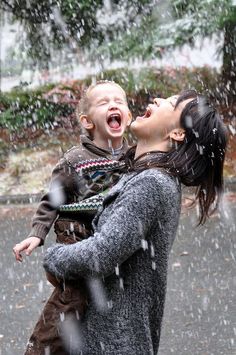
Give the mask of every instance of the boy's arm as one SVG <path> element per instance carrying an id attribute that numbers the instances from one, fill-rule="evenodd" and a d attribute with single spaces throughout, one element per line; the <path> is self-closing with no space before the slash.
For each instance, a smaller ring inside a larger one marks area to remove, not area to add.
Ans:
<path id="1" fill-rule="evenodd" d="M 57 216 L 57 209 L 60 204 L 67 202 L 69 197 L 74 191 L 74 182 L 73 177 L 69 168 L 64 158 L 60 160 L 60 161 L 53 170 L 50 185 L 49 192 L 44 195 L 41 200 L 32 221 L 32 227 L 30 232 L 27 238 L 23 240 L 19 243 L 14 246 L 13 252 L 17 261 L 22 261 L 22 254 L 23 250 L 26 254 L 26 255 L 30 255 L 34 249 L 43 244 L 46 237 L 51 227 Z"/>
<path id="2" fill-rule="evenodd" d="M 37 237 L 29 237 L 18 243 L 13 247 L 13 251 L 16 260 L 21 262 L 23 261 L 22 252 L 23 251 L 25 251 L 25 253 L 28 257 L 32 252 L 32 251 L 40 245 L 41 241 L 41 239 Z"/>

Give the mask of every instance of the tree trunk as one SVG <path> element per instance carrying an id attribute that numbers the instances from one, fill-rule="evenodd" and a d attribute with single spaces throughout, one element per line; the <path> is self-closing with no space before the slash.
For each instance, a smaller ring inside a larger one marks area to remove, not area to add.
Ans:
<path id="1" fill-rule="evenodd" d="M 235 105 L 236 101 L 236 24 L 234 20 L 236 16 L 234 13 L 231 20 L 226 23 L 224 30 L 224 34 L 223 57 L 222 77 L 223 87 L 223 95 L 225 98 L 227 106 L 231 106 Z M 236 6 L 234 11 L 236 12 Z"/>

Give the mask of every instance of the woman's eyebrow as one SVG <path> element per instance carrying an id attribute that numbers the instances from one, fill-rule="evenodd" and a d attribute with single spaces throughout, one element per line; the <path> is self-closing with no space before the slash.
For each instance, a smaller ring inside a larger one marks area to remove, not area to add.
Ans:
<path id="1" fill-rule="evenodd" d="M 170 100 L 171 105 L 175 108 L 179 105 L 176 105 L 176 104 L 178 100 L 179 96 L 172 96 Z"/>
<path id="2" fill-rule="evenodd" d="M 169 100 L 170 104 L 174 107 L 175 107 L 175 103 L 172 102 L 172 100 Z"/>

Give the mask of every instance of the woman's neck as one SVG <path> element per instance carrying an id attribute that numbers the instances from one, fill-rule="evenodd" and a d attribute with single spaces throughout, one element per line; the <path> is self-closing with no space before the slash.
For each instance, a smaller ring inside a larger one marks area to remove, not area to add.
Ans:
<path id="1" fill-rule="evenodd" d="M 145 141 L 143 141 L 139 140 L 136 147 L 135 155 L 135 159 L 144 154 L 152 151 L 156 151 L 167 152 L 170 150 L 170 146 L 168 141 L 163 141 L 158 143 L 158 142 L 154 144 L 149 144 Z"/>

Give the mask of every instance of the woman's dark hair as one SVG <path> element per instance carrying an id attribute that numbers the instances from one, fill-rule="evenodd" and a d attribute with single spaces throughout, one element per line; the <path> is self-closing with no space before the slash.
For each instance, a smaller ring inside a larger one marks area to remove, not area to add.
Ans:
<path id="1" fill-rule="evenodd" d="M 196 186 L 196 199 L 199 203 L 200 213 L 199 220 L 199 224 L 203 224 L 212 212 L 217 208 L 223 189 L 223 167 L 227 142 L 227 130 L 220 116 L 205 96 L 198 95 L 195 90 L 189 90 L 181 93 L 176 103 L 175 109 L 182 102 L 190 99 L 181 113 L 180 122 L 181 127 L 185 129 L 185 138 L 183 143 L 179 144 L 167 153 L 157 157 L 156 162 L 154 156 L 147 159 L 145 168 L 157 166 L 164 168 L 173 175 L 178 177 L 181 182 L 187 186 Z"/>

